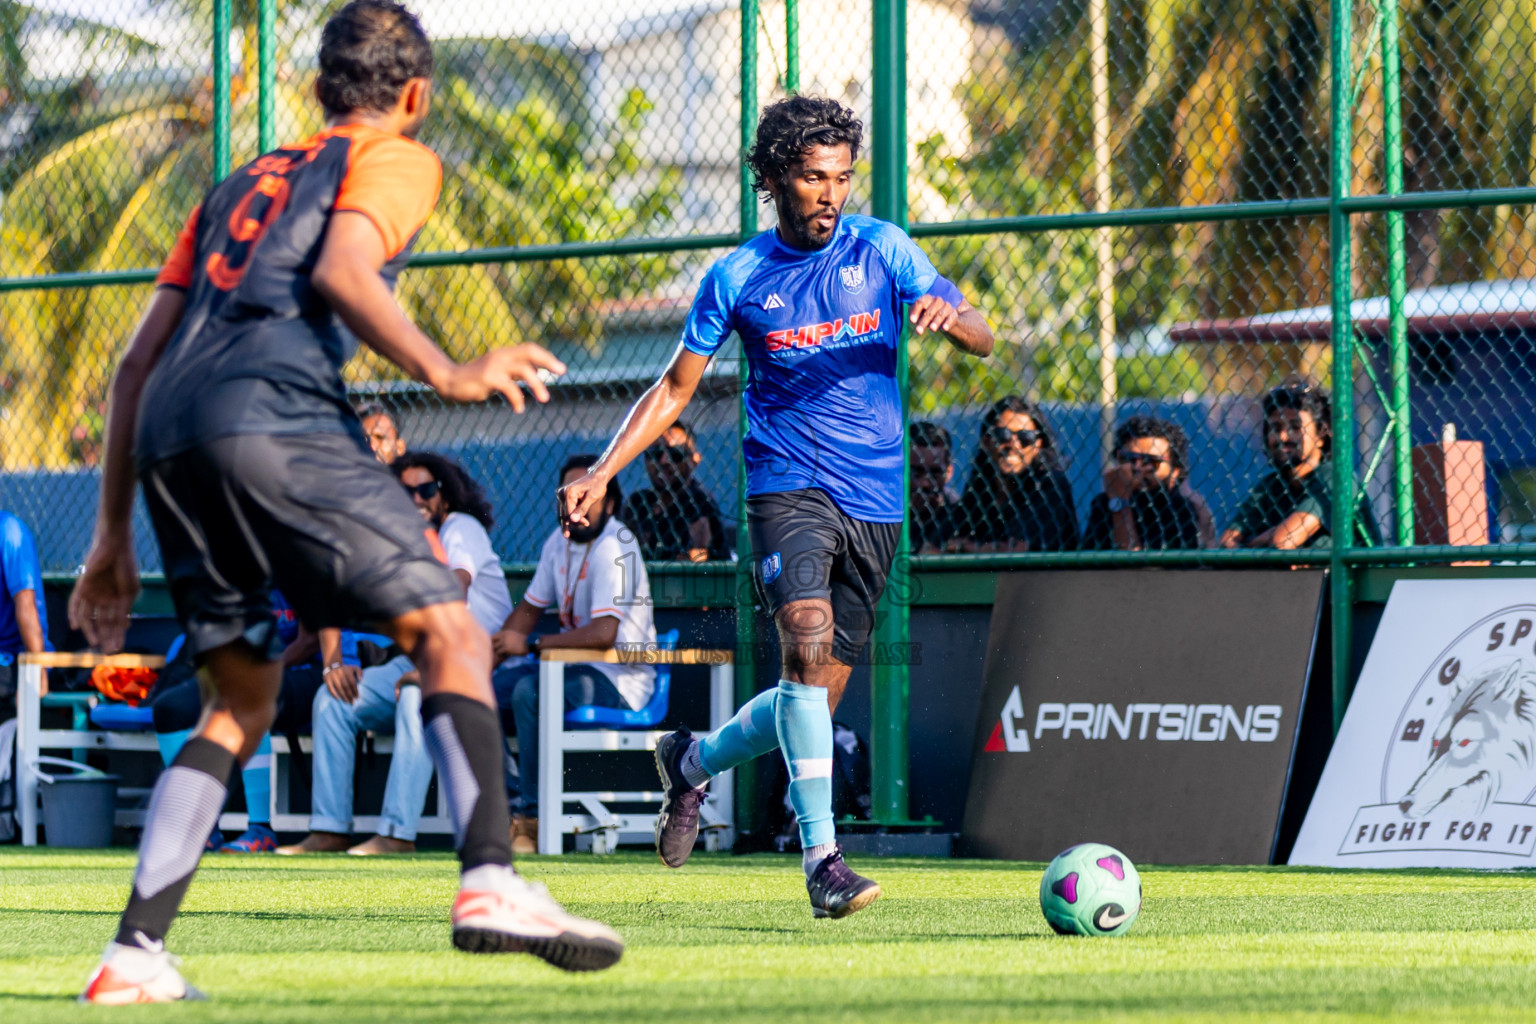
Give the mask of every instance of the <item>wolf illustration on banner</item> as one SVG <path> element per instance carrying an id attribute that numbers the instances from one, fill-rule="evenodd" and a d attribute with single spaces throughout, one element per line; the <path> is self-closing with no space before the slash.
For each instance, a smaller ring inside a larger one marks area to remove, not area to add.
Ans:
<path id="1" fill-rule="evenodd" d="M 1522 778 L 1530 773 L 1536 748 L 1536 678 L 1520 658 L 1507 664 L 1488 667 L 1456 694 L 1434 731 L 1429 763 L 1397 804 L 1407 818 L 1417 821 L 1443 807 L 1479 816 L 1500 793 L 1506 774 Z"/>

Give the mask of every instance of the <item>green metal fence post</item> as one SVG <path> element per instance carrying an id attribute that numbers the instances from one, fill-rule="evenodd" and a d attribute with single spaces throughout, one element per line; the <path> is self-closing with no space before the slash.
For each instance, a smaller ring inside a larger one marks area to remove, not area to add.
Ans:
<path id="1" fill-rule="evenodd" d="M 1409 359 L 1405 302 L 1407 286 L 1404 213 L 1398 209 L 1386 212 L 1386 256 L 1389 297 L 1389 345 L 1392 388 L 1394 445 L 1394 492 L 1396 544 L 1410 547 L 1414 541 L 1414 517 L 1411 457 Z M 1383 127 L 1384 183 L 1389 196 L 1403 192 L 1403 164 L 1398 0 L 1380 0 L 1380 35 L 1383 66 L 1384 122 Z"/>
<path id="2" fill-rule="evenodd" d="M 786 0 L 785 30 L 786 34 L 786 57 L 785 90 L 789 95 L 798 93 L 800 85 L 799 22 L 798 0 Z"/>
<path id="3" fill-rule="evenodd" d="M 1353 324 L 1351 316 L 1352 283 L 1350 214 L 1340 205 L 1350 191 L 1353 171 L 1352 128 L 1354 101 L 1352 85 L 1352 0 L 1331 0 L 1331 93 L 1330 192 L 1331 331 L 1333 352 L 1332 541 L 1330 564 L 1333 723 L 1336 734 L 1348 702 L 1351 664 L 1352 618 L 1351 570 L 1344 557 L 1354 543 L 1355 468 L 1353 390 Z"/>
<path id="4" fill-rule="evenodd" d="M 276 19 L 276 0 L 259 0 L 257 12 L 258 52 L 258 97 L 259 149 L 263 154 L 275 147 L 275 101 L 276 79 L 275 51 Z"/>
<path id="5" fill-rule="evenodd" d="M 231 0 L 214 0 L 213 11 L 212 89 L 213 93 L 213 181 L 218 182 L 228 175 L 230 168 L 230 128 L 231 72 L 229 53 L 231 26 Z"/>
<path id="6" fill-rule="evenodd" d="M 747 484 L 744 457 L 737 456 L 737 509 L 736 650 L 735 700 L 739 707 L 756 694 L 758 642 L 753 574 L 755 566 L 747 524 L 746 507 Z M 757 0 L 741 0 L 741 24 L 739 202 L 739 241 L 744 243 L 758 232 L 758 203 L 745 157 L 753 142 L 757 117 Z M 748 831 L 756 812 L 756 774 L 752 765 L 743 765 L 735 774 L 735 813 L 738 832 Z M 739 364 L 738 438 L 744 440 L 747 430 L 745 395 L 750 377 L 744 349 Z"/>
<path id="7" fill-rule="evenodd" d="M 872 817 L 875 822 L 898 824 L 908 820 L 908 727 L 910 673 L 908 664 L 910 555 L 908 533 L 905 522 L 900 534 L 892 573 L 878 612 L 872 664 L 871 738 Z M 873 113 L 871 137 L 872 181 L 871 207 L 874 215 L 905 228 L 907 221 L 905 93 L 906 89 L 906 47 L 905 0 L 873 0 Z M 908 387 L 907 337 L 904 330 L 898 342 L 897 381 L 905 410 Z M 906 495 L 908 470 L 904 435 L 902 487 Z"/>

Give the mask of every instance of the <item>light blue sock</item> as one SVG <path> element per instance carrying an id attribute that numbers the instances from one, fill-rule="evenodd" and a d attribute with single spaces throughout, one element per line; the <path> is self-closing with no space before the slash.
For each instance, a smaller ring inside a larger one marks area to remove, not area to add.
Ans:
<path id="1" fill-rule="evenodd" d="M 269 734 L 264 734 L 255 752 L 242 770 L 242 779 L 246 799 L 249 825 L 271 825 L 271 796 L 270 773 L 272 750 Z"/>
<path id="2" fill-rule="evenodd" d="M 193 729 L 188 729 L 164 733 L 157 733 L 156 738 L 165 766 L 170 766 L 186 741 L 193 735 Z"/>
<path id="3" fill-rule="evenodd" d="M 777 748 L 779 744 L 775 715 L 778 691 L 775 687 L 759 693 L 739 709 L 730 721 L 698 741 L 698 759 L 703 771 L 713 777 Z M 707 779 L 696 780 L 690 777 L 688 781 L 695 785 L 702 785 Z"/>
<path id="4" fill-rule="evenodd" d="M 777 735 L 789 772 L 789 800 L 796 814 L 803 849 L 835 843 L 832 803 L 833 730 L 826 689 L 780 680 L 775 711 Z"/>

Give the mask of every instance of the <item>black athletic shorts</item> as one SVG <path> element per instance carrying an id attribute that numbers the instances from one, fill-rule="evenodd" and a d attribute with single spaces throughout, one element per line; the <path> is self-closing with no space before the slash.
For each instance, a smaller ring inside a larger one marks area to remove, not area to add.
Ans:
<path id="1" fill-rule="evenodd" d="M 459 582 L 434 553 L 435 538 L 400 483 L 361 441 L 344 434 L 320 433 L 304 435 L 239 435 L 214 440 L 144 468 L 140 477 L 177 613 L 192 649 L 199 655 L 242 638 L 274 660 L 282 650 L 270 607 L 270 589 L 276 586 L 308 629 L 382 623 L 427 605 L 464 600 Z"/>
<path id="2" fill-rule="evenodd" d="M 822 599 L 831 601 L 834 622 L 833 657 L 845 664 L 857 664 L 862 658 L 875 622 L 875 609 L 887 582 L 902 527 L 900 523 L 871 523 L 847 517 L 826 491 L 816 488 L 751 496 L 747 501 L 748 525 L 756 568 L 754 580 L 771 613 L 796 600 Z"/>

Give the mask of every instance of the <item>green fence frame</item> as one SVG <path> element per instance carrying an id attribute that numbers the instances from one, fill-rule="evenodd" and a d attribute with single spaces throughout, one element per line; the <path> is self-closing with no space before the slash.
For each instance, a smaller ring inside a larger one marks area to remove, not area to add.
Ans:
<path id="1" fill-rule="evenodd" d="M 1403 193 L 1401 87 L 1397 0 L 1365 0 L 1378 32 L 1383 74 L 1384 194 L 1351 196 L 1352 120 L 1356 107 L 1354 3 L 1333 2 L 1330 14 L 1330 185 L 1327 197 L 1173 207 L 1091 211 L 910 225 L 914 238 L 990 234 L 1015 234 L 1326 215 L 1329 221 L 1333 367 L 1336 380 L 1353 380 L 1355 335 L 1351 321 L 1351 220 L 1362 213 L 1386 213 L 1389 314 L 1391 467 L 1396 510 L 1389 547 L 1354 547 L 1352 526 L 1358 493 L 1353 459 L 1334 459 L 1333 536 L 1348 539 L 1329 551 L 1183 551 L 910 556 L 905 531 L 875 639 L 889 651 L 911 638 L 907 602 L 901 599 L 909 574 L 972 574 L 1060 568 L 1320 566 L 1328 569 L 1332 635 L 1331 691 L 1336 729 L 1351 693 L 1352 622 L 1358 573 L 1382 567 L 1442 566 L 1458 561 L 1536 560 L 1536 544 L 1498 544 L 1479 547 L 1415 546 L 1409 432 L 1409 393 L 1403 212 L 1536 204 L 1536 187 Z M 873 0 L 874 113 L 871 127 L 872 207 L 874 214 L 907 228 L 906 7 L 904 0 Z M 874 668 L 871 734 L 874 824 L 893 827 L 933 825 L 908 818 L 907 780 L 909 669 L 883 657 Z M 679 238 L 645 238 L 416 254 L 410 264 L 419 267 L 525 262 L 718 248 L 739 244 L 758 232 L 757 200 L 742 162 L 737 232 Z M 231 0 L 214 0 L 212 53 L 214 174 L 219 179 L 230 172 Z M 257 0 L 257 70 L 259 137 L 263 150 L 274 145 L 275 0 Z M 751 144 L 759 107 L 758 74 L 759 1 L 741 0 L 741 152 Z M 734 575 L 739 650 L 753 653 L 758 641 L 749 558 L 731 566 L 664 567 L 666 576 Z M 0 292 L 151 283 L 155 268 L 0 279 Z M 1340 451 L 1354 452 L 1357 432 L 1351 387 L 1334 387 L 1333 436 Z M 798 0 L 785 0 L 786 69 L 780 83 L 789 93 L 799 89 Z M 749 773 L 738 773 L 738 807 L 752 806 L 755 784 Z M 749 699 L 756 685 L 752 671 L 738 673 L 738 700 Z M 750 550 L 743 513 L 739 516 L 738 551 Z M 1536 572 L 1498 566 L 1491 574 Z M 739 494 L 745 494 L 744 468 L 738 467 Z M 900 382 L 905 396 L 907 365 L 901 363 Z"/>

